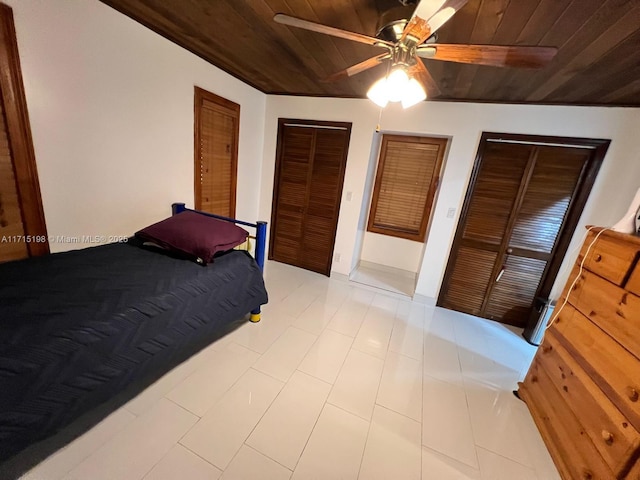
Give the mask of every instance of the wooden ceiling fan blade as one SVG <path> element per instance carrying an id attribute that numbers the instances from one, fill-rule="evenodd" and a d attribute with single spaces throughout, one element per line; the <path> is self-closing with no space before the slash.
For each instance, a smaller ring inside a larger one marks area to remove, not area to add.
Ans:
<path id="1" fill-rule="evenodd" d="M 335 73 L 323 80 L 323 82 L 332 82 L 353 76 L 366 70 L 374 67 L 380 64 L 387 59 L 391 58 L 391 54 L 387 53 L 384 53 L 361 62 L 336 73 Z"/>
<path id="2" fill-rule="evenodd" d="M 336 28 L 284 14 L 279 13 L 273 17 L 274 21 L 278 23 L 324 34 L 349 40 L 367 44 L 378 47 L 393 48 L 393 43 L 373 37 Z"/>
<path id="3" fill-rule="evenodd" d="M 469 0 L 447 0 L 439 11 L 429 18 L 428 23 L 431 30 L 431 34 L 435 33 L 440 28 L 454 16 L 456 12 L 463 8 L 467 4 Z"/>
<path id="4" fill-rule="evenodd" d="M 405 28 L 402 35 L 401 40 L 410 39 L 417 45 L 422 43 L 442 26 L 459 10 L 470 0 L 421 0 L 417 6 L 410 21 Z"/>
<path id="5" fill-rule="evenodd" d="M 431 98 L 439 96 L 441 92 L 435 80 L 420 59 L 417 59 L 416 64 L 412 66 L 409 70 L 409 74 L 411 75 L 422 84 L 425 89 L 427 93 L 427 98 Z"/>
<path id="6" fill-rule="evenodd" d="M 416 54 L 421 57 L 460 63 L 465 63 L 504 67 L 537 68 L 547 65 L 557 54 L 557 48 L 553 47 L 525 46 L 508 46 L 445 44 L 432 44 L 422 46 L 416 49 Z"/>

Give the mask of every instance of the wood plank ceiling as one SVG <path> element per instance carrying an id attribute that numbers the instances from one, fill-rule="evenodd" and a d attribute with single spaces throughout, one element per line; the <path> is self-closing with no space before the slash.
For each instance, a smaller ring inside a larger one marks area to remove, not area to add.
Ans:
<path id="1" fill-rule="evenodd" d="M 559 47 L 555 60 L 537 71 L 458 64 L 433 60 L 423 61 L 442 91 L 434 100 L 583 105 L 640 106 L 640 0 L 471 0 L 438 33 L 438 42 L 507 45 L 538 45 Z M 272 19 L 275 13 L 285 13 L 344 29 L 375 36 L 381 19 L 392 9 L 400 6 L 399 0 L 100 0 L 112 7 L 245 82 L 268 94 L 279 94 L 342 97 L 365 97 L 368 87 L 386 72 L 385 65 L 332 84 L 321 81 L 331 74 L 383 51 L 378 48 L 276 24 Z M 403 9 L 409 17 L 413 6 Z"/>

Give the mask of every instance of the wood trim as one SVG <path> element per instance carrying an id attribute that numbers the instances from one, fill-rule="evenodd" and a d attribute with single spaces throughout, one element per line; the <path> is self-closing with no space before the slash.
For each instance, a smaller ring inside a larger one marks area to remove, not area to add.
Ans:
<path id="1" fill-rule="evenodd" d="M 309 128 L 320 127 L 339 128 L 348 131 L 350 134 L 351 130 L 352 123 L 348 122 L 328 121 L 319 121 L 302 119 L 280 118 L 278 120 L 278 127 L 283 126 L 287 124 L 292 124 L 311 127 Z"/>
<path id="2" fill-rule="evenodd" d="M 376 174 L 367 224 L 367 231 L 370 232 L 424 243 L 427 235 L 427 230 L 432 214 L 432 209 L 436 192 L 439 187 L 445 153 L 447 149 L 449 139 L 439 137 L 397 135 L 383 134 L 378 163 L 376 169 Z M 434 170 L 434 174 L 428 190 L 425 206 L 422 216 L 418 234 L 397 229 L 377 227 L 374 223 L 375 213 L 377 206 L 385 163 L 388 141 L 403 141 L 409 143 L 416 143 L 437 144 L 439 148 Z"/>
<path id="3" fill-rule="evenodd" d="M 277 207 L 277 200 L 279 196 L 279 180 L 281 173 L 282 158 L 284 147 L 284 126 L 288 119 L 279 118 L 278 121 L 276 152 L 273 184 L 272 193 L 272 201 L 269 242 L 268 259 L 272 260 L 275 240 L 274 237 L 276 231 Z"/>
<path id="4" fill-rule="evenodd" d="M 589 138 L 573 137 L 562 137 L 547 135 L 537 135 L 517 134 L 488 132 L 483 132 L 481 141 L 510 141 L 514 142 L 534 145 L 547 144 L 553 144 L 559 146 L 581 146 L 587 148 L 596 149 L 601 146 L 610 144 L 610 140 Z"/>
<path id="5" fill-rule="evenodd" d="M 202 198 L 201 185 L 198 173 L 200 166 L 200 151 L 198 147 L 200 144 L 200 113 L 203 100 L 206 100 L 219 106 L 228 114 L 234 117 L 235 124 L 234 139 L 234 143 L 232 147 L 231 186 L 231 197 L 230 201 L 231 209 L 231 217 L 235 219 L 236 211 L 238 154 L 239 140 L 240 105 L 199 87 L 195 85 L 194 90 L 194 201 L 195 209 L 199 210 L 202 209 Z"/>
<path id="6" fill-rule="evenodd" d="M 21 207 L 23 223 L 26 235 L 47 237 L 46 225 L 40 191 L 36 162 L 24 89 L 12 9 L 7 5 L 0 3 L 0 87 L 9 136 L 8 140 L 10 145 Z M 44 242 L 28 242 L 27 247 L 30 256 L 38 256 L 50 253 L 48 240 Z"/>

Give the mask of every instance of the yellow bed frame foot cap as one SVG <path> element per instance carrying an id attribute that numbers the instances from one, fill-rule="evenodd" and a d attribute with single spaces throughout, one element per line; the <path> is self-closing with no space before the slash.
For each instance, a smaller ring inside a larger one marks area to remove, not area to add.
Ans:
<path id="1" fill-rule="evenodd" d="M 261 315 L 260 313 L 254 314 L 253 312 L 250 316 L 250 321 L 254 323 L 256 323 L 260 321 L 261 319 Z"/>

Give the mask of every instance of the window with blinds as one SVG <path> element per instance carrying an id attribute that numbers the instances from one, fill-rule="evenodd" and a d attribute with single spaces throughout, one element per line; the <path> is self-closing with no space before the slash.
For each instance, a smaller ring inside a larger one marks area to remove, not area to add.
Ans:
<path id="1" fill-rule="evenodd" d="M 196 209 L 228 217 L 235 217 L 237 165 L 239 122 L 240 106 L 214 94 L 196 87 L 195 92 L 195 203 Z"/>
<path id="2" fill-rule="evenodd" d="M 423 242 L 426 236 L 426 231 L 448 139 L 410 136 L 384 135 L 381 148 L 369 217 L 367 231 Z"/>

